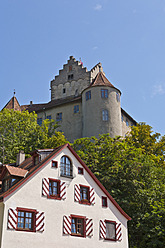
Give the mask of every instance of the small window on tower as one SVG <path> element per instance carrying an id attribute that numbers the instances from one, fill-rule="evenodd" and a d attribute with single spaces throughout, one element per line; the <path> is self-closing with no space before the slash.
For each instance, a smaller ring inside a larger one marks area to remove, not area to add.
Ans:
<path id="1" fill-rule="evenodd" d="M 68 75 L 68 80 L 72 80 L 73 78 L 73 74 L 69 74 L 71 75 Z"/>
<path id="2" fill-rule="evenodd" d="M 72 66 L 69 66 L 69 72 L 72 71 Z"/>

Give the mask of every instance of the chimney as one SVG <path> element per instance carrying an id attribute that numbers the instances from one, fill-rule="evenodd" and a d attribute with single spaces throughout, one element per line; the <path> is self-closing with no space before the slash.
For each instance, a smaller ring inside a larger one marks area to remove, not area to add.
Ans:
<path id="1" fill-rule="evenodd" d="M 25 155 L 24 151 L 19 151 L 19 153 L 17 155 L 17 159 L 16 164 L 17 166 L 21 164 L 25 159 Z"/>

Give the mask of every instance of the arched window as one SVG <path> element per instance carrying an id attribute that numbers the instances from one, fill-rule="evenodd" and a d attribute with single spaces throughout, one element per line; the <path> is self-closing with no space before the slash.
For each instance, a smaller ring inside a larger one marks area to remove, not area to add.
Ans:
<path id="1" fill-rule="evenodd" d="M 69 177 L 73 175 L 72 170 L 73 172 L 72 168 L 72 164 L 70 159 L 66 156 L 62 156 L 61 158 L 60 165 L 60 172 L 61 176 L 69 176 Z"/>

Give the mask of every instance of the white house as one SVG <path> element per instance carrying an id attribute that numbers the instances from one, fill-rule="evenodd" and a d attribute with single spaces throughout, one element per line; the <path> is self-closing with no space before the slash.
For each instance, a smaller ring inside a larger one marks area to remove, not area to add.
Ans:
<path id="1" fill-rule="evenodd" d="M 62 248 L 66 247 L 71 248 L 82 248 L 86 247 L 95 248 L 128 248 L 128 238 L 127 221 L 131 219 L 121 208 L 70 146 L 71 145 L 67 144 L 54 149 L 35 150 L 31 157 L 25 160 L 22 153 L 18 156 L 17 165 L 2 166 L 0 178 L 2 187 L 0 197 L 0 237 L 1 241 L 0 248 L 31 248 L 35 247 L 44 248 Z"/>

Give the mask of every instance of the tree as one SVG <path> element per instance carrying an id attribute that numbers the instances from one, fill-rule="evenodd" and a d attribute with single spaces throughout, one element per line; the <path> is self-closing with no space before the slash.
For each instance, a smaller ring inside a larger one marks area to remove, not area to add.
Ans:
<path id="1" fill-rule="evenodd" d="M 152 133 L 152 129 L 147 125 L 141 124 L 136 127 L 133 127 L 130 135 L 128 135 L 125 139 L 118 137 L 114 139 L 110 138 L 109 135 L 103 135 L 96 139 L 95 137 L 78 139 L 74 142 L 73 147 L 76 151 L 102 183 L 109 192 L 124 210 L 133 218 L 128 224 L 129 228 L 129 242 L 131 248 L 164 248 L 165 240 L 165 222 L 163 221 L 165 218 L 165 175 L 164 152 L 164 138 Z"/>
<path id="2" fill-rule="evenodd" d="M 11 110 L 4 109 L 4 110 L 0 112 L 0 162 L 5 163 L 11 163 L 16 161 L 16 155 L 20 150 L 24 150 L 27 157 L 30 152 L 36 149 L 49 148 L 54 148 L 60 145 L 64 144 L 68 142 L 65 138 L 63 134 L 55 131 L 57 124 L 53 120 L 49 121 L 50 120 L 44 120 L 42 126 L 37 125 L 37 115 L 34 113 L 30 113 L 27 111 L 23 111 L 23 112 Z"/>

